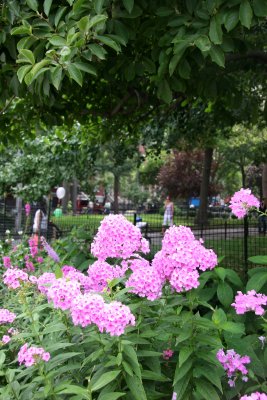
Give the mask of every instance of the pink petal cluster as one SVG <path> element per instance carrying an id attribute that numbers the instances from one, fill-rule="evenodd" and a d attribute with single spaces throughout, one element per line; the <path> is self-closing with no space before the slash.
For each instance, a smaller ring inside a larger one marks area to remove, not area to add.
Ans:
<path id="1" fill-rule="evenodd" d="M 59 308 L 63 310 L 66 310 L 71 308 L 72 303 L 76 296 L 78 296 L 81 294 L 80 287 L 80 283 L 75 280 L 71 281 L 64 278 L 60 278 L 53 281 L 47 292 L 47 296 L 48 300 L 52 301 L 55 308 Z"/>
<path id="2" fill-rule="evenodd" d="M 54 273 L 48 273 L 46 272 L 41 275 L 40 276 L 37 281 L 37 285 L 38 289 L 42 294 L 47 295 L 47 293 L 49 289 L 52 284 L 56 279 L 56 277 Z"/>
<path id="3" fill-rule="evenodd" d="M 235 309 L 237 314 L 243 314 L 249 311 L 254 311 L 256 315 L 263 315 L 265 311 L 263 307 L 267 305 L 267 296 L 263 294 L 259 293 L 258 293 L 254 290 L 249 290 L 246 295 L 239 291 L 236 293 L 238 293 L 235 298 L 235 302 L 231 304 Z"/>
<path id="4" fill-rule="evenodd" d="M 124 276 L 124 269 L 118 266 L 113 266 L 104 261 L 100 260 L 96 261 L 96 262 L 89 266 L 89 268 L 87 272 L 89 277 L 91 280 L 92 284 L 91 289 L 100 292 L 104 290 L 108 287 L 108 282 L 116 278 L 118 278 Z"/>
<path id="5" fill-rule="evenodd" d="M 163 281 L 160 276 L 157 270 L 152 266 L 146 264 L 146 259 L 144 265 L 141 265 L 137 268 L 135 264 L 134 270 L 125 284 L 126 287 L 134 287 L 129 291 L 142 297 L 146 297 L 147 299 L 152 301 L 160 297 L 162 294 Z"/>
<path id="6" fill-rule="evenodd" d="M 175 353 L 170 349 L 166 349 L 168 350 L 164 350 L 163 353 L 163 357 L 165 360 L 169 360 L 173 355 Z"/>
<path id="7" fill-rule="evenodd" d="M 182 226 L 177 227 L 173 226 L 168 229 L 165 233 L 162 244 L 162 250 L 156 253 L 151 265 L 157 270 L 162 280 L 169 280 L 172 287 L 178 292 L 187 291 L 198 286 L 199 284 L 199 275 L 198 270 L 204 271 L 208 269 L 213 269 L 217 264 L 217 257 L 213 250 L 207 249 L 203 246 L 201 240 L 196 240 L 193 233 L 190 228 Z"/>
<path id="8" fill-rule="evenodd" d="M 258 392 L 254 392 L 249 395 L 245 395 L 240 398 L 240 400 L 267 400 L 267 395 L 263 393 Z"/>
<path id="9" fill-rule="evenodd" d="M 247 355 L 243 356 L 241 356 L 233 350 L 234 349 L 229 350 L 225 353 L 223 349 L 220 349 L 217 353 L 217 358 L 227 373 L 227 376 L 230 378 L 228 382 L 230 386 L 234 386 L 234 380 L 232 379 L 239 371 L 242 375 L 242 378 L 245 382 L 247 379 L 246 375 L 248 374 L 248 370 L 246 368 L 244 364 L 246 364 L 250 363 L 250 359 Z"/>
<path id="10" fill-rule="evenodd" d="M 7 256 L 3 256 L 2 258 L 4 267 L 7 268 L 11 268 L 11 261 L 10 257 Z"/>
<path id="11" fill-rule="evenodd" d="M 39 250 L 38 249 L 38 241 L 33 237 L 28 240 L 28 241 L 30 252 L 32 257 L 35 258 L 37 255 Z"/>
<path id="12" fill-rule="evenodd" d="M 239 219 L 243 218 L 252 207 L 259 208 L 260 204 L 259 200 L 252 194 L 250 189 L 244 189 L 242 188 L 232 196 L 229 207 L 230 207 L 234 215 Z"/>
<path id="13" fill-rule="evenodd" d="M 6 270 L 3 276 L 3 281 L 9 288 L 14 289 L 20 287 L 20 283 L 24 281 L 24 282 L 28 281 L 28 274 L 25 272 L 17 268 L 10 268 Z"/>
<path id="14" fill-rule="evenodd" d="M 126 259 L 132 256 L 136 252 L 140 252 L 149 253 L 149 246 L 147 241 L 143 239 L 140 230 L 126 219 L 123 215 L 109 215 L 103 219 L 91 247 L 92 254 L 100 260 L 105 260 L 109 257 L 114 258 L 121 258 Z"/>
<path id="15" fill-rule="evenodd" d="M 26 216 L 28 217 L 29 216 L 31 211 L 31 207 L 29 203 L 26 203 L 24 207 Z"/>
<path id="16" fill-rule="evenodd" d="M 17 315 L 11 312 L 7 309 L 0 308 L 0 325 L 2 324 L 11 323 L 15 320 L 16 316 Z"/>
<path id="17" fill-rule="evenodd" d="M 112 336 L 119 336 L 124 333 L 126 327 L 130 324 L 135 326 L 135 318 L 128 307 L 119 302 L 115 301 L 108 304 L 104 302 L 103 298 L 100 295 L 96 294 L 85 293 L 84 295 L 77 296 L 73 301 L 71 309 L 71 315 L 74 325 L 80 325 L 84 327 L 92 324 L 96 324 L 101 332 L 105 331 Z"/>
<path id="18" fill-rule="evenodd" d="M 50 358 L 50 353 L 45 351 L 42 347 L 37 347 L 33 346 L 29 347 L 27 343 L 21 347 L 19 352 L 18 355 L 18 360 L 20 365 L 24 363 L 26 367 L 29 367 L 37 363 L 42 360 L 46 362 L 48 362 Z"/>
<path id="19" fill-rule="evenodd" d="M 11 338 L 9 335 L 3 335 L 2 339 L 1 340 L 2 343 L 6 344 L 10 342 Z"/>
<path id="20" fill-rule="evenodd" d="M 71 266 L 68 266 L 66 265 L 62 267 L 63 277 L 69 280 L 75 280 L 79 282 L 81 286 L 81 289 L 85 292 L 92 290 L 93 286 L 93 283 L 91 278 L 83 274 L 83 273 Z"/>

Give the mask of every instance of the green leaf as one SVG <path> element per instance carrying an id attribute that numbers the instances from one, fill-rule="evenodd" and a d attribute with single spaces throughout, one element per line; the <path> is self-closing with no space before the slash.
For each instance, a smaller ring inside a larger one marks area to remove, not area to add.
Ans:
<path id="1" fill-rule="evenodd" d="M 59 65 L 50 69 L 50 74 L 52 83 L 57 90 L 58 90 L 61 82 L 62 76 L 62 67 Z"/>
<path id="2" fill-rule="evenodd" d="M 179 355 L 179 367 L 181 367 L 184 363 L 191 355 L 194 351 L 191 347 L 184 347 L 180 350 Z"/>
<path id="3" fill-rule="evenodd" d="M 4 351 L 0 351 L 0 365 L 1 367 L 4 363 L 5 362 L 6 356 Z"/>
<path id="4" fill-rule="evenodd" d="M 253 0 L 252 4 L 254 11 L 255 15 L 258 17 L 266 17 L 267 15 L 267 4 L 266 0 Z"/>
<path id="5" fill-rule="evenodd" d="M 184 79 L 189 79 L 190 77 L 191 69 L 190 65 L 186 59 L 183 59 L 180 63 L 178 69 L 179 75 Z"/>
<path id="6" fill-rule="evenodd" d="M 98 400 L 116 400 L 125 395 L 127 393 L 123 392 L 111 392 L 113 393 L 108 393 L 100 394 L 100 397 L 99 395 Z"/>
<path id="7" fill-rule="evenodd" d="M 165 103 L 169 104 L 172 100 L 172 93 L 170 88 L 169 85 L 168 81 L 165 79 L 164 79 L 160 81 L 158 88 L 158 97 L 164 101 Z"/>
<path id="8" fill-rule="evenodd" d="M 200 378 L 198 377 L 203 376 L 207 379 L 220 390 L 221 393 L 223 393 L 222 388 L 220 376 L 220 371 L 212 366 L 207 365 L 207 363 L 206 362 L 205 366 L 196 366 L 194 369 L 193 373 L 195 378 Z"/>
<path id="9" fill-rule="evenodd" d="M 121 48 L 119 44 L 118 44 L 113 40 L 106 36 L 98 35 L 96 35 L 95 38 L 104 44 L 110 47 L 116 51 L 118 54 L 121 50 Z"/>
<path id="10" fill-rule="evenodd" d="M 215 325 L 220 325 L 228 320 L 227 319 L 225 312 L 221 309 L 219 308 L 215 310 L 212 316 L 212 321 L 213 321 Z"/>
<path id="11" fill-rule="evenodd" d="M 222 33 L 221 23 L 218 15 L 216 15 L 212 17 L 210 23 L 209 36 L 211 41 L 215 44 L 220 44 L 222 43 L 223 31 Z"/>
<path id="12" fill-rule="evenodd" d="M 181 52 L 174 55 L 171 59 L 169 65 L 169 72 L 170 76 L 172 76 L 176 69 L 177 65 L 181 59 L 186 49 L 186 46 L 183 51 L 182 49 Z"/>
<path id="13" fill-rule="evenodd" d="M 217 392 L 213 386 L 206 380 L 202 379 L 197 379 L 195 382 L 197 390 L 202 397 L 207 400 L 220 400 L 220 399 Z"/>
<path id="14" fill-rule="evenodd" d="M 60 36 L 54 35 L 56 36 L 53 36 L 49 39 L 48 39 L 50 43 L 54 46 L 58 47 L 62 47 L 66 46 L 66 42 L 65 38 L 64 38 Z"/>
<path id="15" fill-rule="evenodd" d="M 30 76 L 28 79 L 28 84 L 32 83 L 32 81 L 36 79 L 40 74 L 45 72 L 47 69 L 48 68 L 43 68 L 50 63 L 50 61 L 45 59 L 39 62 L 40 63 L 35 64 L 28 75 L 30 74 Z"/>
<path id="16" fill-rule="evenodd" d="M 151 380 L 155 381 L 164 382 L 169 381 L 169 378 L 166 377 L 162 374 L 157 373 L 153 371 L 147 370 L 143 370 L 142 373 L 142 379 L 145 380 Z"/>
<path id="17" fill-rule="evenodd" d="M 249 280 L 246 286 L 246 290 L 248 291 L 254 289 L 257 293 L 267 282 L 267 272 L 265 271 L 266 272 L 262 271 L 264 272 L 259 272 L 253 275 Z"/>
<path id="18" fill-rule="evenodd" d="M 101 14 L 103 7 L 103 3 L 104 5 L 105 0 L 94 0 L 94 8 L 97 14 Z"/>
<path id="19" fill-rule="evenodd" d="M 122 365 L 125 371 L 128 375 L 132 376 L 134 375 L 133 371 L 131 367 L 126 361 L 122 361 Z"/>
<path id="20" fill-rule="evenodd" d="M 50 334 L 56 332 L 63 332 L 67 330 L 66 326 L 62 323 L 56 323 L 58 324 L 53 323 L 48 325 L 47 325 L 43 331 L 43 334 Z"/>
<path id="21" fill-rule="evenodd" d="M 215 274 L 220 278 L 220 280 L 224 281 L 226 276 L 226 272 L 225 268 L 221 267 L 216 267 L 214 270 Z"/>
<path id="22" fill-rule="evenodd" d="M 174 384 L 174 391 L 177 395 L 177 400 L 184 400 L 184 395 L 190 385 L 191 377 L 191 372 L 187 374 L 183 377 L 183 378 Z"/>
<path id="23" fill-rule="evenodd" d="M 11 33 L 11 35 L 27 34 L 30 35 L 31 33 L 31 28 L 27 26 L 18 26 L 20 27 L 16 27 L 12 29 L 10 33 Z"/>
<path id="24" fill-rule="evenodd" d="M 26 0 L 27 5 L 28 3 L 29 8 L 30 8 L 35 11 L 39 10 L 38 9 L 38 2 L 35 0 Z"/>
<path id="25" fill-rule="evenodd" d="M 52 3 L 53 0 L 46 0 L 44 1 L 44 5 L 43 8 L 44 6 L 44 11 L 47 16 L 49 16 L 49 14 Z"/>
<path id="26" fill-rule="evenodd" d="M 106 57 L 107 52 L 103 47 L 96 44 L 90 44 L 88 47 L 94 55 L 98 57 L 100 60 L 104 60 Z"/>
<path id="27" fill-rule="evenodd" d="M 22 49 L 19 53 L 19 57 L 17 62 L 27 62 L 33 64 L 31 65 L 35 64 L 35 59 L 34 55 L 32 51 L 27 49 Z"/>
<path id="28" fill-rule="evenodd" d="M 123 347 L 123 353 L 127 356 L 132 368 L 137 376 L 141 379 L 141 371 L 137 355 L 135 349 L 131 346 L 127 345 Z"/>
<path id="29" fill-rule="evenodd" d="M 225 269 L 226 273 L 226 280 L 230 281 L 233 284 L 238 287 L 241 287 L 243 284 L 240 278 L 236 272 L 232 270 L 228 269 Z"/>
<path id="30" fill-rule="evenodd" d="M 235 28 L 239 21 L 239 14 L 238 10 L 232 9 L 226 13 L 224 21 L 225 29 L 226 27 L 227 32 L 229 32 Z"/>
<path id="31" fill-rule="evenodd" d="M 220 327 L 222 329 L 228 332 L 235 334 L 243 335 L 245 333 L 245 329 L 244 324 L 240 323 L 230 322 L 232 321 L 228 321 L 226 322 L 221 324 Z"/>
<path id="32" fill-rule="evenodd" d="M 61 388 L 61 384 L 59 390 L 57 386 L 55 389 L 55 392 L 61 395 L 62 394 L 78 394 L 79 396 L 79 398 L 84 399 L 90 400 L 91 398 L 90 393 L 89 395 L 88 389 L 86 389 L 76 385 L 63 384 L 64 388 L 65 387 L 62 391 Z"/>
<path id="33" fill-rule="evenodd" d="M 227 308 L 232 304 L 233 300 L 233 291 L 230 285 L 224 282 L 220 282 L 217 289 L 217 295 L 219 300 L 223 306 Z"/>
<path id="34" fill-rule="evenodd" d="M 82 86 L 83 78 L 81 71 L 73 64 L 69 64 L 67 68 L 68 73 L 69 73 L 71 79 L 75 80 L 80 86 Z"/>
<path id="35" fill-rule="evenodd" d="M 210 50 L 209 53 L 213 62 L 217 63 L 219 66 L 224 67 L 225 65 L 225 56 L 223 51 L 220 46 L 215 46 L 213 45 Z"/>
<path id="36" fill-rule="evenodd" d="M 251 6 L 249 0 L 242 0 L 241 3 L 239 11 L 239 18 L 242 25 L 249 29 L 251 25 L 253 14 Z"/>
<path id="37" fill-rule="evenodd" d="M 141 379 L 140 379 L 136 376 L 135 375 L 133 376 L 126 375 L 125 377 L 126 383 L 131 392 L 131 394 L 134 400 L 147 400 L 147 398 Z"/>
<path id="38" fill-rule="evenodd" d="M 195 41 L 195 45 L 203 52 L 209 51 L 211 47 L 211 43 L 208 37 L 209 36 L 204 35 L 200 35 Z"/>
<path id="39" fill-rule="evenodd" d="M 180 368 L 179 363 L 178 361 L 177 364 L 174 377 L 173 385 L 175 385 L 179 380 L 183 379 L 186 374 L 191 370 L 193 364 L 193 360 L 190 358 L 186 360 Z"/>
<path id="40" fill-rule="evenodd" d="M 22 83 L 23 80 L 26 74 L 31 70 L 32 66 L 30 65 L 25 65 L 21 67 L 20 67 L 17 72 L 17 75 L 20 83 Z"/>
<path id="41" fill-rule="evenodd" d="M 90 29 L 94 26 L 105 21 L 107 18 L 107 16 L 105 15 L 97 15 L 93 17 L 89 20 L 88 27 L 88 29 Z"/>
<path id="42" fill-rule="evenodd" d="M 130 15 L 132 11 L 134 6 L 134 0 L 123 0 L 123 4 L 126 9 L 127 10 Z"/>
<path id="43" fill-rule="evenodd" d="M 56 13 L 54 21 L 56 28 L 59 23 L 63 15 L 67 9 L 67 7 L 59 7 Z"/>
<path id="44" fill-rule="evenodd" d="M 118 375 L 119 375 L 121 371 L 120 370 L 116 370 L 114 371 L 110 371 L 103 374 L 102 374 L 92 386 L 91 390 L 94 391 L 96 391 L 107 385 L 109 383 L 116 379 Z"/>
<path id="45" fill-rule="evenodd" d="M 255 264 L 267 265 L 267 256 L 265 255 L 259 255 L 257 256 L 253 256 L 248 258 L 248 262 L 249 261 Z"/>
<path id="46" fill-rule="evenodd" d="M 91 65 L 87 63 L 80 62 L 76 62 L 72 65 L 75 65 L 78 69 L 93 75 L 96 76 L 97 76 L 97 72 L 94 66 Z"/>

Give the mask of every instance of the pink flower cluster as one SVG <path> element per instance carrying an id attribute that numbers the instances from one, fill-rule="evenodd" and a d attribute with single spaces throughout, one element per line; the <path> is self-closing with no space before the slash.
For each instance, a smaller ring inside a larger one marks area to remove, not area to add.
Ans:
<path id="1" fill-rule="evenodd" d="M 236 293 L 238 293 L 235 298 L 235 302 L 231 304 L 235 309 L 237 314 L 243 314 L 249 311 L 254 311 L 256 315 L 263 315 L 265 311 L 263 307 L 267 305 L 267 296 L 263 294 L 258 293 L 257 294 L 255 290 L 250 290 L 245 294 L 241 294 L 243 293 L 239 291 Z"/>
<path id="2" fill-rule="evenodd" d="M 4 267 L 8 269 L 9 268 L 11 268 L 11 261 L 10 257 L 6 256 L 3 256 L 2 258 Z"/>
<path id="3" fill-rule="evenodd" d="M 11 312 L 7 309 L 0 309 L 0 325 L 2 324 L 11 323 L 15 320 L 16 316 L 17 315 Z"/>
<path id="4" fill-rule="evenodd" d="M 54 273 L 46 273 L 48 272 L 41 274 L 37 281 L 37 285 L 38 289 L 42 294 L 47 295 L 48 290 L 51 285 L 56 279 L 56 277 Z"/>
<path id="5" fill-rule="evenodd" d="M 74 325 L 80 325 L 85 327 L 91 324 L 96 324 L 101 332 L 107 331 L 112 336 L 119 336 L 124 333 L 126 326 L 130 324 L 135 326 L 135 318 L 128 307 L 119 302 L 115 301 L 110 303 L 105 303 L 102 297 L 97 294 L 86 293 L 86 294 L 78 296 L 73 300 L 71 310 L 71 315 Z"/>
<path id="6" fill-rule="evenodd" d="M 76 280 L 71 281 L 64 278 L 60 278 L 54 280 L 50 286 L 47 291 L 47 299 L 53 302 L 55 308 L 59 308 L 63 310 L 70 309 L 74 298 L 81 294 L 80 287 L 80 283 Z"/>
<path id="7" fill-rule="evenodd" d="M 35 258 L 37 255 L 39 250 L 38 249 L 38 241 L 33 237 L 28 240 L 30 252 L 32 257 Z"/>
<path id="8" fill-rule="evenodd" d="M 242 188 L 232 196 L 229 207 L 230 207 L 234 215 L 239 219 L 243 218 L 252 207 L 259 208 L 260 204 L 259 200 L 252 194 L 250 189 L 244 189 Z"/>
<path id="9" fill-rule="evenodd" d="M 173 226 L 168 229 L 165 233 L 162 245 L 162 250 L 156 253 L 151 265 L 157 270 L 162 280 L 169 280 L 172 287 L 178 292 L 186 291 L 199 286 L 199 274 L 198 270 L 204 271 L 208 269 L 213 269 L 217 264 L 217 257 L 213 250 L 207 249 L 203 246 L 201 240 L 196 240 L 190 228 L 182 226 L 177 227 Z"/>
<path id="10" fill-rule="evenodd" d="M 26 203 L 24 207 L 25 209 L 25 213 L 27 217 L 29 216 L 31 211 L 31 207 L 29 203 Z"/>
<path id="11" fill-rule="evenodd" d="M 45 351 L 42 347 L 37 347 L 33 346 L 29 348 L 27 343 L 21 347 L 19 352 L 18 355 L 18 360 L 20 365 L 24 363 L 26 367 L 29 367 L 37 363 L 42 360 L 46 362 L 48 362 L 50 358 L 50 353 Z"/>
<path id="12" fill-rule="evenodd" d="M 227 375 L 230 379 L 229 378 L 228 382 L 231 387 L 235 386 L 236 373 L 240 372 L 242 375 L 242 380 L 247 381 L 247 379 L 246 375 L 248 374 L 248 370 L 246 368 L 244 364 L 246 364 L 250 363 L 250 358 L 247 356 L 241 356 L 233 350 L 234 349 L 229 350 L 225 353 L 223 349 L 220 349 L 217 353 L 217 358 L 227 373 Z"/>
<path id="13" fill-rule="evenodd" d="M 1 340 L 2 343 L 6 344 L 10 342 L 11 338 L 9 335 L 3 335 L 2 339 Z"/>
<path id="14" fill-rule="evenodd" d="M 172 357 L 174 353 L 171 349 L 166 349 L 168 350 L 164 350 L 163 353 L 163 359 L 168 360 Z"/>
<path id="15" fill-rule="evenodd" d="M 251 395 L 245 395 L 240 398 L 240 400 L 267 400 L 267 395 L 263 393 L 257 392 L 253 393 L 249 394 Z"/>
<path id="16" fill-rule="evenodd" d="M 21 270 L 17 268 L 10 268 L 6 270 L 3 276 L 3 281 L 9 288 L 14 289 L 15 289 L 21 286 L 20 284 L 21 282 L 25 282 L 29 280 L 28 274 Z"/>
<path id="17" fill-rule="evenodd" d="M 103 219 L 97 233 L 91 246 L 91 253 L 100 260 L 105 261 L 108 257 L 115 258 L 121 258 L 126 259 L 132 256 L 136 252 L 149 253 L 149 245 L 146 239 L 143 239 L 140 230 L 126 219 L 123 215 L 109 215 Z"/>
<path id="18" fill-rule="evenodd" d="M 147 261 L 143 259 L 138 259 L 137 262 L 132 261 L 130 268 L 133 266 L 134 270 L 125 284 L 126 287 L 134 287 L 129 291 L 142 297 L 146 297 L 147 299 L 152 301 L 160 297 L 162 293 L 162 288 L 164 282 L 158 272 L 154 267 L 149 265 Z"/>
<path id="19" fill-rule="evenodd" d="M 85 275 L 81 272 L 72 266 L 71 266 L 66 265 L 61 268 L 64 278 L 65 278 L 69 280 L 75 280 L 79 282 L 80 284 L 80 288 L 85 292 L 92 290 L 93 284 L 91 278 Z"/>
<path id="20" fill-rule="evenodd" d="M 113 266 L 104 261 L 100 260 L 96 261 L 96 262 L 89 266 L 89 268 L 87 272 L 89 277 L 91 281 L 91 289 L 95 291 L 101 292 L 102 291 L 108 287 L 108 281 L 124 276 L 125 271 L 126 270 L 118 266 Z"/>

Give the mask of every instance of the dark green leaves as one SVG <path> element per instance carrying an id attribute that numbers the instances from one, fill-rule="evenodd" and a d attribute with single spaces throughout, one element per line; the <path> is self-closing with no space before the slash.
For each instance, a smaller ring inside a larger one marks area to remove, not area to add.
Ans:
<path id="1" fill-rule="evenodd" d="M 126 9 L 130 15 L 131 11 L 132 12 L 134 5 L 134 0 L 123 0 L 123 4 Z"/>
<path id="2" fill-rule="evenodd" d="M 83 78 L 82 74 L 79 68 L 74 64 L 69 64 L 67 68 L 67 70 L 69 74 L 70 78 L 77 82 L 80 86 L 82 86 Z"/>
<path id="3" fill-rule="evenodd" d="M 165 79 L 164 79 L 159 83 L 158 90 L 158 97 L 164 101 L 164 102 L 169 103 L 172 101 L 172 94 L 168 81 Z"/>
<path id="4" fill-rule="evenodd" d="M 118 371 L 110 371 L 103 374 L 96 380 L 92 386 L 91 390 L 94 391 L 96 391 L 107 385 L 109 383 L 116 379 L 119 374 L 120 374 L 120 370 L 116 370 Z"/>
<path id="5" fill-rule="evenodd" d="M 242 25 L 249 29 L 251 25 L 253 14 L 251 6 L 249 0 L 242 0 L 240 7 L 239 14 L 239 18 L 241 22 Z"/>
<path id="6" fill-rule="evenodd" d="M 53 0 L 46 0 L 44 1 L 44 5 L 43 8 L 44 6 L 44 11 L 47 16 L 49 16 L 49 14 L 52 3 Z"/>
<path id="7" fill-rule="evenodd" d="M 212 61 L 219 65 L 220 67 L 224 67 L 225 65 L 225 56 L 223 51 L 221 47 L 219 46 L 214 46 L 214 44 L 211 48 L 209 53 L 211 57 Z"/>
<path id="8" fill-rule="evenodd" d="M 216 15 L 212 17 L 210 23 L 209 36 L 211 41 L 215 44 L 221 44 L 222 42 L 222 38 L 223 34 L 221 26 L 221 22 L 219 17 L 220 16 Z"/>
<path id="9" fill-rule="evenodd" d="M 264 0 L 253 0 L 252 3 L 254 12 L 256 16 L 261 17 L 266 17 L 267 13 L 267 2 Z"/>

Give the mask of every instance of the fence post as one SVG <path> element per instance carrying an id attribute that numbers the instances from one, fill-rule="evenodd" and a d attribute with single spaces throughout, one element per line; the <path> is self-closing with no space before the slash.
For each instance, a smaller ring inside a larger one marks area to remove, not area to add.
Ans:
<path id="1" fill-rule="evenodd" d="M 249 227 L 248 218 L 246 215 L 244 218 L 244 272 L 244 276 L 247 281 L 248 265 L 248 245 Z"/>
<path id="2" fill-rule="evenodd" d="M 133 221 L 134 225 L 136 225 L 137 214 L 135 212 L 134 214 L 134 223 Z"/>
<path id="3" fill-rule="evenodd" d="M 226 241 L 227 237 L 227 222 L 225 219 L 224 229 L 225 227 L 224 232 L 224 238 Z"/>

